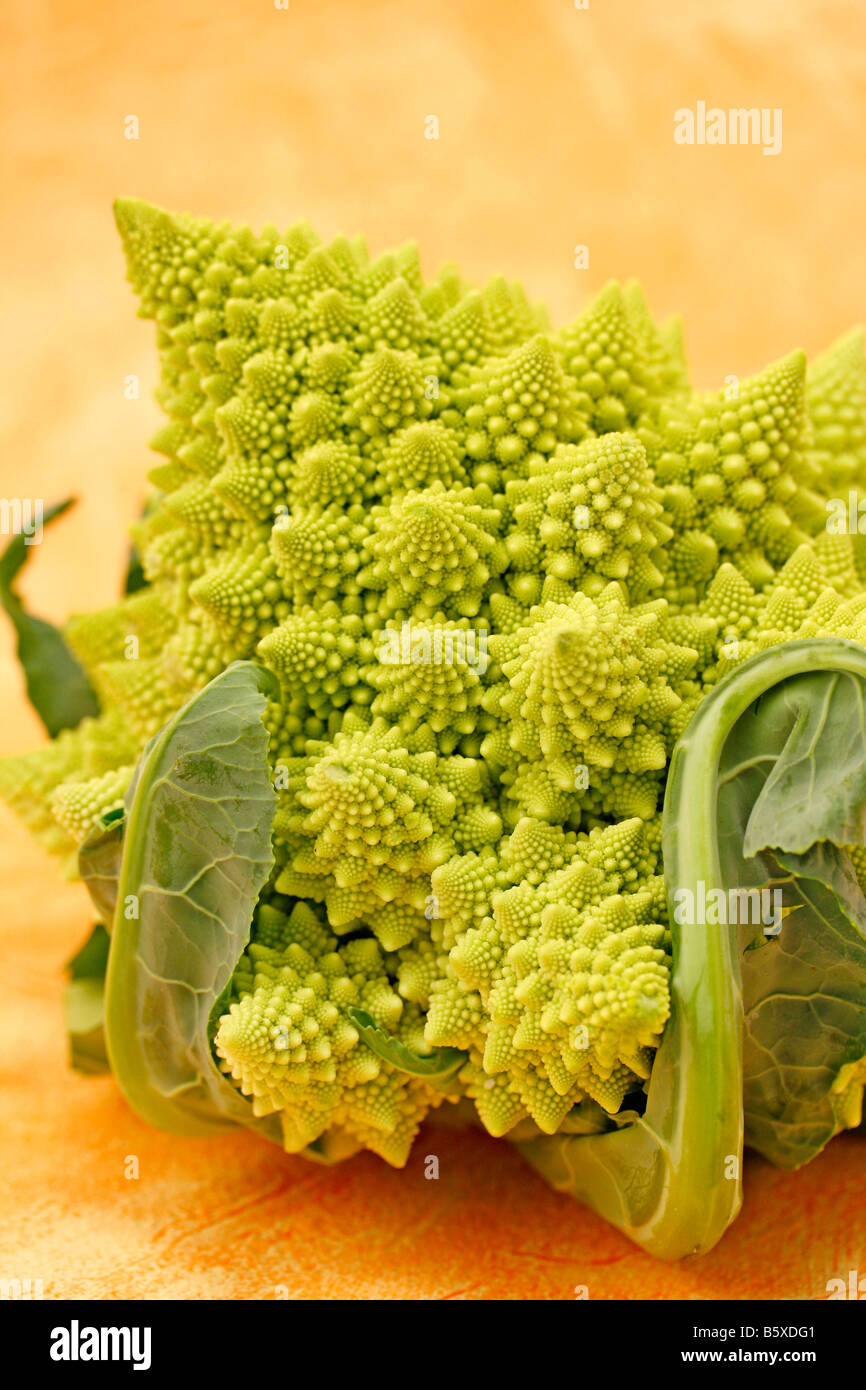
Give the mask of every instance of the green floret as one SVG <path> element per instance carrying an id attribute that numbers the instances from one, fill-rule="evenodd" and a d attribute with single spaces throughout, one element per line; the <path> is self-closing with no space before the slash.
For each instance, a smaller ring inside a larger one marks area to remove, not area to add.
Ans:
<path id="1" fill-rule="evenodd" d="M 651 555 L 674 534 L 663 520 L 661 493 L 654 483 L 643 447 L 637 437 L 613 433 L 577 446 L 560 446 L 552 457 L 531 466 L 528 481 L 509 483 L 507 495 L 517 525 L 506 540 L 513 567 L 562 579 L 587 592 L 599 591 L 606 580 L 626 580 L 634 602 L 662 584 L 663 578 Z"/>
<path id="2" fill-rule="evenodd" d="M 438 482 L 449 488 L 466 486 L 468 479 L 463 463 L 464 450 L 456 434 L 438 421 L 433 420 L 411 426 L 394 434 L 377 464 L 379 493 L 384 497 L 403 495 L 411 491 L 420 491 Z"/>
<path id="3" fill-rule="evenodd" d="M 591 787 L 602 796 L 603 810 L 616 815 L 610 803 L 615 794 L 621 804 L 624 788 L 622 782 L 605 795 L 603 778 L 607 772 L 637 779 L 665 768 L 671 744 L 670 721 L 682 702 L 668 678 L 675 674 L 680 681 L 691 673 L 698 654 L 664 637 L 667 608 L 664 602 L 629 607 L 617 585 L 609 585 L 595 601 L 578 592 L 565 603 L 548 602 L 530 610 L 528 625 L 509 635 L 491 638 L 490 647 L 506 679 L 489 687 L 484 708 L 509 727 L 507 752 L 493 734 L 481 747 L 485 756 L 509 758 L 519 774 L 541 762 L 545 777 L 565 795 L 580 787 L 579 770 L 585 770 L 584 790 Z M 529 815 L 535 813 L 525 793 L 521 798 Z"/>
<path id="4" fill-rule="evenodd" d="M 798 523 L 790 504 L 812 477 L 806 456 L 805 356 L 795 352 L 746 382 L 733 381 L 719 392 L 674 404 L 662 411 L 656 432 L 647 432 L 649 455 L 676 536 L 668 550 L 668 584 L 674 595 L 699 594 L 723 559 L 733 559 L 757 588 L 771 581 L 775 570 L 807 536 Z"/>
<path id="5" fill-rule="evenodd" d="M 850 486 L 862 491 L 866 469 L 866 365 L 864 361 L 864 330 L 856 327 L 838 340 L 809 366 L 806 381 L 806 402 L 814 437 L 808 454 L 815 486 L 822 497 L 843 495 Z"/>
<path id="6" fill-rule="evenodd" d="M 126 791 L 134 770 L 133 766 L 129 765 L 113 769 L 101 775 L 79 781 L 66 781 L 59 785 L 54 794 L 52 805 L 53 814 L 60 825 L 64 827 L 78 844 L 101 822 L 102 818 L 122 810 Z"/>
<path id="7" fill-rule="evenodd" d="M 375 663 L 368 668 L 365 676 L 377 692 L 371 706 L 371 713 L 398 725 L 408 738 L 423 725 L 436 735 L 440 752 L 453 752 L 459 743 L 464 750 L 469 736 L 491 727 L 492 721 L 481 708 L 487 659 L 486 630 L 477 631 L 465 623 L 405 623 L 398 627 L 393 623 L 379 634 Z M 480 738 L 471 745 L 477 750 Z"/>
<path id="8" fill-rule="evenodd" d="M 288 691 L 302 692 L 310 709 L 326 721 L 332 710 L 342 708 L 352 699 L 365 702 L 369 693 L 363 683 L 374 657 L 374 642 L 366 636 L 363 621 L 358 614 L 341 614 L 335 604 L 331 613 L 326 608 L 299 610 L 267 634 L 258 645 L 258 656 L 284 681 Z"/>
<path id="9" fill-rule="evenodd" d="M 505 550 L 497 535 L 502 517 L 497 508 L 486 505 L 482 491 L 465 488 L 447 490 L 439 480 L 424 490 L 408 492 L 378 514 L 369 544 L 375 562 L 359 574 L 359 583 L 371 589 L 383 591 L 383 604 L 388 612 L 405 613 L 411 606 L 419 616 L 447 609 L 455 616 L 475 616 L 481 607 L 486 585 L 507 566 Z"/>
<path id="10" fill-rule="evenodd" d="M 137 751 L 136 739 L 131 738 L 122 713 L 116 708 L 95 719 L 85 719 L 73 730 L 65 730 L 51 743 L 34 751 L 6 758 L 0 762 L 0 794 L 42 845 L 68 862 L 77 845 L 79 822 L 75 816 L 75 831 L 60 814 L 59 790 L 67 784 L 78 787 L 94 778 L 102 778 L 129 763 Z"/>
<path id="11" fill-rule="evenodd" d="M 577 405 L 588 419 L 595 434 L 627 430 L 640 424 L 650 405 L 653 387 L 658 386 L 656 364 L 639 350 L 639 337 L 647 338 L 646 322 L 640 313 L 634 323 L 620 287 L 612 282 L 603 288 L 588 309 L 558 336 L 558 346 L 567 371 L 575 383 Z M 654 344 L 653 358 L 659 350 Z"/>
<path id="12" fill-rule="evenodd" d="M 478 1116 L 497 1135 L 526 1118 L 550 1133 L 568 1110 L 588 1097 L 607 1111 L 617 1111 L 625 1095 L 644 1083 L 669 1010 L 668 979 L 669 962 L 658 836 L 637 819 L 581 836 L 525 818 L 495 851 L 457 857 L 434 871 L 431 879 L 437 911 L 431 926 L 433 949 L 417 945 L 402 954 L 399 992 L 427 1007 L 426 1039 L 431 1045 L 460 1047 L 478 1056 L 485 1075 L 495 1078 L 507 1073 L 506 1123 L 499 1108 L 487 1105 L 487 1088 L 478 1088 Z M 503 1083 L 495 1083 L 496 1095 L 504 1098 Z"/>
<path id="13" fill-rule="evenodd" d="M 396 994 L 375 941 L 353 940 L 337 951 L 337 941 L 300 904 L 285 922 L 285 936 L 278 950 L 259 943 L 250 945 L 234 973 L 237 996 L 219 1022 L 214 1042 L 218 1057 L 245 1095 L 251 1096 L 255 1115 L 280 1114 L 285 1149 L 296 1153 L 316 1141 L 328 1128 L 343 1131 L 396 1166 L 402 1166 L 421 1120 L 438 1096 L 385 1063 L 364 1043 L 347 1010 L 362 1008 L 387 1032 L 416 1039 L 411 1026 L 418 1014 Z"/>

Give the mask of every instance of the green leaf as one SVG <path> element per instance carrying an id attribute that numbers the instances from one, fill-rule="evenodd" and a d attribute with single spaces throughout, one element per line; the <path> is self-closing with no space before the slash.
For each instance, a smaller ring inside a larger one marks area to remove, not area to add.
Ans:
<path id="1" fill-rule="evenodd" d="M 64 1018 L 69 1047 L 69 1063 L 72 1069 L 86 1075 L 105 1074 L 109 1069 L 104 1030 L 104 988 L 102 980 L 92 979 L 69 981 L 64 994 Z"/>
<path id="2" fill-rule="evenodd" d="M 808 639 L 765 651 L 731 674 L 708 699 L 684 737 L 685 753 L 717 788 L 715 835 L 717 863 L 700 846 L 686 872 L 726 891 L 740 889 L 763 894 L 771 912 L 752 912 L 733 925 L 743 994 L 743 1092 L 745 1143 L 779 1166 L 797 1167 L 813 1158 L 840 1129 L 859 1122 L 862 1081 L 857 1081 L 857 1065 L 866 1054 L 866 903 L 844 845 L 862 842 L 866 828 L 866 651 L 857 644 L 836 639 Z"/>
<path id="3" fill-rule="evenodd" d="M 137 547 L 133 543 L 130 547 L 124 584 L 124 593 L 127 597 L 147 586 L 147 581 Z"/>
<path id="4" fill-rule="evenodd" d="M 117 810 L 102 818 L 101 824 L 94 829 L 80 845 L 78 853 L 78 864 L 79 876 L 87 889 L 100 920 L 110 930 L 116 910 L 118 881 L 120 872 L 125 824 L 125 811 Z"/>
<path id="5" fill-rule="evenodd" d="M 109 937 L 102 923 L 96 925 L 85 943 L 66 965 L 70 978 L 64 993 L 64 1016 L 72 1068 L 85 1074 L 100 1074 L 109 1070 L 104 1033 L 104 979 L 109 949 Z"/>
<path id="6" fill-rule="evenodd" d="M 31 551 L 22 532 L 13 537 L 0 558 L 0 603 L 14 625 L 17 635 L 17 655 L 24 672 L 28 698 L 52 738 L 64 729 L 76 727 L 83 718 L 99 714 L 98 699 L 84 672 L 66 645 L 59 630 L 52 624 L 28 613 L 14 587 L 15 581 L 25 565 Z M 47 525 L 67 511 L 75 499 L 70 498 L 45 510 L 41 525 Z"/>
<path id="7" fill-rule="evenodd" d="M 779 931 L 767 934 L 762 923 L 737 923 L 744 1008 L 743 1089 L 746 1143 L 778 1166 L 797 1168 L 814 1157 L 839 1130 L 859 1123 L 863 1087 L 856 1066 L 866 1054 L 866 901 L 843 845 L 863 840 L 866 803 L 866 746 L 862 726 L 866 678 L 866 652 L 852 644 L 838 644 L 837 656 L 854 657 L 851 670 L 811 668 L 782 681 L 759 698 L 730 728 L 719 762 L 718 831 L 722 882 L 778 896 Z M 800 653 L 811 663 L 814 645 Z"/>
<path id="8" fill-rule="evenodd" d="M 451 1048 L 438 1048 L 425 1055 L 414 1052 L 398 1039 L 387 1033 L 366 1010 L 351 1006 L 345 1011 L 363 1040 L 372 1051 L 398 1069 L 408 1074 L 424 1079 L 429 1085 L 445 1089 L 468 1059 L 466 1052 Z"/>
<path id="9" fill-rule="evenodd" d="M 103 979 L 107 965 L 110 941 L 107 931 L 102 923 L 97 923 L 83 945 L 67 963 L 66 968 L 72 980 L 94 978 Z"/>
<path id="10" fill-rule="evenodd" d="M 140 553 L 137 544 L 133 541 L 129 548 L 123 593 L 128 596 L 146 587 L 148 583 L 143 567 Z M 155 511 L 164 495 L 160 489 L 153 489 L 148 496 L 141 509 L 139 517 L 139 522 L 143 521 Z"/>
<path id="11" fill-rule="evenodd" d="M 211 1049 L 212 1035 L 228 993 L 232 971 L 248 940 L 254 907 L 272 866 L 271 829 L 276 800 L 267 760 L 267 735 L 262 722 L 267 697 L 278 689 L 274 677 L 253 662 L 235 662 L 193 697 L 146 746 L 127 794 L 125 835 L 107 975 L 106 1032 L 110 1064 L 130 1104 L 147 1122 L 180 1134 L 208 1134 L 242 1122 L 281 1143 L 278 1119 L 256 1119 L 251 1106 L 216 1066 Z"/>
<path id="12" fill-rule="evenodd" d="M 795 898 L 804 909 L 784 921 L 781 934 L 770 940 L 768 950 L 742 961 L 745 1024 L 744 1039 L 745 1142 L 778 1166 L 796 1168 L 815 1157 L 835 1134 L 860 1122 L 864 1073 L 857 1079 L 857 1065 L 866 1055 L 866 903 L 846 856 L 828 844 L 800 856 L 779 854 L 780 869 L 791 869 L 791 877 L 779 881 L 785 904 Z M 820 877 L 806 874 L 814 853 L 824 861 Z"/>
<path id="13" fill-rule="evenodd" d="M 863 781 L 862 707 L 866 702 L 866 649 L 842 639 L 807 639 L 763 651 L 721 681 L 702 703 L 674 751 L 668 776 L 663 821 L 663 849 L 673 947 L 671 1015 L 653 1065 L 644 1116 L 616 1132 L 591 1135 L 553 1135 L 517 1146 L 555 1187 L 581 1199 L 652 1254 L 669 1259 L 710 1250 L 739 1211 L 741 1158 L 743 1138 L 777 1162 L 794 1166 L 812 1156 L 841 1125 L 857 1124 L 866 1065 L 866 964 L 862 894 L 843 848 L 827 842 L 840 835 L 847 844 L 863 838 L 866 785 Z M 717 924 L 703 908 L 689 920 L 682 905 L 704 903 L 717 891 L 737 919 L 754 898 L 729 898 L 729 891 L 756 893 L 760 918 L 762 889 L 781 897 L 768 899 L 767 921 Z"/>
<path id="14" fill-rule="evenodd" d="M 838 845 L 859 844 L 866 840 L 866 688 L 862 677 L 852 671 L 809 671 L 768 692 L 751 719 L 759 724 L 767 742 L 762 755 L 766 763 L 775 757 L 748 821 L 744 851 L 750 857 L 763 848 L 777 846 L 800 854 L 815 843 L 817 826 L 821 837 Z"/>

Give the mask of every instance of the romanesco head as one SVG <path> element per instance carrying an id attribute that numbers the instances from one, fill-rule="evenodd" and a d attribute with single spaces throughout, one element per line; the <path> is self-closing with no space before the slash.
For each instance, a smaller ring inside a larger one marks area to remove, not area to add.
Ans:
<path id="1" fill-rule="evenodd" d="M 322 242 L 307 222 L 255 233 L 122 200 L 116 210 L 132 287 L 157 327 L 162 411 L 152 504 L 133 530 L 147 585 L 111 608 L 70 619 L 66 637 L 97 689 L 104 712 L 43 750 L 0 765 L 0 791 L 54 851 L 68 856 L 101 818 L 118 808 L 142 745 L 194 693 L 238 657 L 255 657 L 280 679 L 266 714 L 278 807 L 272 830 L 276 862 L 214 1039 L 221 1066 L 260 1114 L 278 1112 L 286 1148 L 295 1153 L 327 1136 L 335 1154 L 366 1147 L 400 1165 L 424 1116 L 443 1101 L 467 1096 L 491 1134 L 553 1132 L 573 1120 L 603 1129 L 622 1107 L 638 1108 L 669 1010 L 670 949 L 661 869 L 659 809 L 672 748 L 710 684 L 754 652 L 799 635 L 834 633 L 866 642 L 866 567 L 859 539 L 826 527 L 828 499 L 866 496 L 866 387 L 861 334 L 846 335 L 808 370 L 800 352 L 714 394 L 691 391 L 677 323 L 656 325 L 637 285 L 607 285 L 573 324 L 555 332 L 518 286 L 498 276 L 477 289 L 450 265 L 425 282 L 414 245 L 371 260 L 360 239 Z M 445 1046 L 466 1055 L 446 1091 L 425 1079 L 423 1061 Z M 364 1016 L 388 1039 L 378 1051 L 357 1020 Z"/>

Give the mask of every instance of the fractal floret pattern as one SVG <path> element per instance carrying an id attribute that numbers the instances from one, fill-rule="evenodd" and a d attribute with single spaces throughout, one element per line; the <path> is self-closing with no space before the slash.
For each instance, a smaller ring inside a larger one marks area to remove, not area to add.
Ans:
<path id="1" fill-rule="evenodd" d="M 265 719 L 278 804 L 273 831 L 275 862 L 213 1042 L 221 1067 L 261 1116 L 277 1114 L 289 1152 L 327 1142 L 332 1156 L 367 1148 L 400 1166 L 426 1113 L 458 1102 L 495 1136 L 613 1127 L 643 1104 L 652 1060 L 669 1016 L 670 947 L 661 863 L 660 807 L 671 750 L 709 687 L 752 654 L 793 637 L 835 634 L 866 641 L 866 557 L 858 539 L 827 528 L 829 499 L 866 496 L 866 380 L 861 333 L 848 333 L 809 368 L 799 352 L 713 394 L 691 389 L 677 323 L 656 324 L 637 285 L 608 285 L 570 326 L 555 331 L 519 287 L 500 278 L 472 287 L 450 266 L 426 280 L 413 244 L 372 259 L 361 239 L 322 241 L 307 223 L 254 233 L 121 201 L 116 214 L 141 315 L 156 322 L 165 426 L 154 440 L 153 494 L 134 534 L 147 584 L 111 609 L 70 619 L 65 637 L 97 690 L 103 712 L 45 748 L 0 767 L 0 791 L 52 851 L 68 858 L 96 823 L 119 807 L 142 746 L 186 700 L 234 660 L 253 657 L 279 679 Z M 358 1010 L 419 1059 L 449 1047 L 465 1054 L 447 1088 L 398 1068 L 358 1028 Z"/>

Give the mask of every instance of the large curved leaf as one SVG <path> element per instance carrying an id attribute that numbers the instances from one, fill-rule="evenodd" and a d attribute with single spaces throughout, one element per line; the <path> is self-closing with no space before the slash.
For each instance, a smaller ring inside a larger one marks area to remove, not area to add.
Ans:
<path id="1" fill-rule="evenodd" d="M 255 902 L 272 866 L 271 829 L 276 799 L 267 764 L 267 736 L 262 721 L 266 693 L 276 690 L 274 678 L 251 661 L 232 664 L 186 704 L 145 748 L 127 795 L 124 840 L 106 981 L 106 1036 L 110 1065 L 132 1107 L 149 1123 L 178 1133 L 203 1135 L 237 1123 L 251 1125 L 280 1143 L 279 1125 L 274 1118 L 256 1119 L 249 1104 L 215 1066 L 211 1050 L 212 1033 L 235 965 L 248 940 Z"/>

